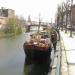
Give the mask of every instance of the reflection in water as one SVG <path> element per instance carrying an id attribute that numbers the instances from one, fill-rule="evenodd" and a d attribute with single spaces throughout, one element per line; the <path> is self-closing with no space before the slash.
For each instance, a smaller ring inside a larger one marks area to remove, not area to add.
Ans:
<path id="1" fill-rule="evenodd" d="M 8 38 L 10 37 L 5 38 L 1 38 L 0 41 L 0 75 L 25 75 L 23 73 L 23 69 L 24 65 L 22 64 L 24 64 L 24 60 L 25 56 L 23 49 L 23 44 L 27 39 L 28 41 L 28 39 L 27 35 L 29 34 L 24 33 L 20 35 L 15 36 L 17 37 L 12 37 Z"/>
<path id="2" fill-rule="evenodd" d="M 35 64 L 26 64 L 26 60 L 24 63 L 24 75 L 48 75 L 48 73 L 50 70 L 50 64 L 45 63 L 37 64 L 33 63 Z"/>
<path id="3" fill-rule="evenodd" d="M 46 67 L 44 67 L 48 64 L 44 64 L 40 65 L 42 64 L 36 64 L 38 65 L 34 64 L 26 65 L 25 56 L 26 56 L 23 50 L 23 45 L 25 41 L 29 40 L 30 36 L 29 38 L 30 33 L 26 33 L 19 35 L 14 38 L 13 37 L 9 38 L 4 38 L 0 39 L 0 75 L 42 75 L 42 73 L 44 73 Z M 25 64 L 24 62 L 25 60 Z M 24 66 L 24 70 L 23 68 Z"/>

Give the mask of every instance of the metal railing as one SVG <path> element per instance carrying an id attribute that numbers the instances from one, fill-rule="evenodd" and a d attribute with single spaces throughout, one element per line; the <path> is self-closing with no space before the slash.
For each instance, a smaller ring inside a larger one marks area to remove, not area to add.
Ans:
<path id="1" fill-rule="evenodd" d="M 55 75 L 61 75 L 61 50 L 62 50 L 61 46 L 61 42 L 59 40 L 60 45 L 60 49 L 58 53 L 57 59 L 57 63 L 56 68 Z"/>

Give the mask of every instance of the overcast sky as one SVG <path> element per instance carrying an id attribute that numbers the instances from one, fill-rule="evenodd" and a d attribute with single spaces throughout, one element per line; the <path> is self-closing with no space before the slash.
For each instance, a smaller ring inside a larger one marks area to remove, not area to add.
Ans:
<path id="1" fill-rule="evenodd" d="M 0 7 L 11 8 L 9 9 L 14 9 L 16 14 L 22 16 L 27 19 L 28 15 L 31 15 L 31 19 L 36 21 L 37 19 L 38 21 L 39 15 L 40 12 L 40 16 L 43 22 L 44 21 L 50 22 L 52 17 L 53 22 L 54 20 L 55 15 L 57 8 L 58 4 L 59 4 L 63 1 L 67 1 L 65 0 L 0 0 Z"/>

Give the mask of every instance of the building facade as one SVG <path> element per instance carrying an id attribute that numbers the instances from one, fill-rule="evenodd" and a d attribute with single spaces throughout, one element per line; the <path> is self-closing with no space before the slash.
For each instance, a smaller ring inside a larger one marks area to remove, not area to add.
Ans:
<path id="1" fill-rule="evenodd" d="M 6 23 L 6 20 L 11 17 L 14 17 L 15 15 L 15 11 L 11 9 L 5 9 L 3 6 L 0 10 L 0 30 L 2 28 L 3 30 L 6 26 L 5 27 Z"/>

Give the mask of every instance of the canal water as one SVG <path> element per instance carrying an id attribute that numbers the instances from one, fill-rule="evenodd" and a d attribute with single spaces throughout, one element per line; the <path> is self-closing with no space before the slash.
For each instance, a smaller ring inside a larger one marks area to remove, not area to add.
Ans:
<path id="1" fill-rule="evenodd" d="M 25 55 L 23 50 L 23 46 L 24 42 L 28 40 L 29 39 L 28 35 L 30 34 L 27 33 L 23 33 L 23 34 L 13 37 L 9 38 L 11 37 L 5 38 L 0 39 L 0 75 L 26 75 L 24 73 L 24 69 Z"/>
<path id="2" fill-rule="evenodd" d="M 41 75 L 40 73 L 42 73 L 40 71 L 44 69 L 44 64 L 43 66 L 39 65 L 33 66 L 35 65 L 26 66 L 25 63 L 25 54 L 23 48 L 23 46 L 24 42 L 29 40 L 30 38 L 30 36 L 28 36 L 32 33 L 21 33 L 23 34 L 13 37 L 9 37 L 0 39 L 0 75 Z M 27 73 L 30 71 L 31 71 L 30 74 Z M 50 73 L 48 74 L 50 75 Z"/>

